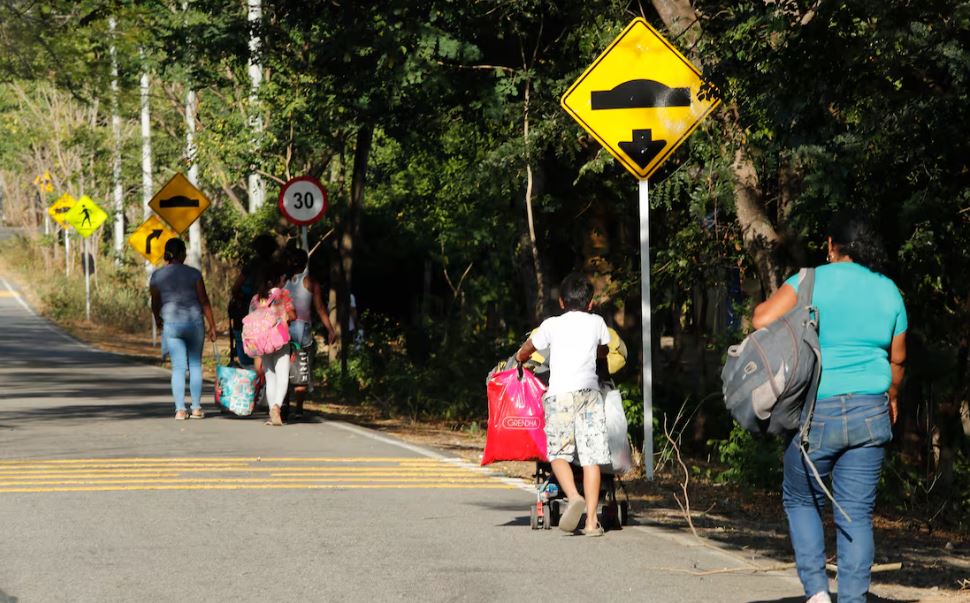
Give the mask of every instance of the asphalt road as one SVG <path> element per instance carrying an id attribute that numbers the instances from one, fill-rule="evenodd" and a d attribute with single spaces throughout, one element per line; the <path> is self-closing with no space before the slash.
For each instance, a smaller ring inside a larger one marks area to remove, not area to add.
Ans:
<path id="1" fill-rule="evenodd" d="M 33 314 L 7 282 L 0 279 L 0 590 L 0 601 L 529 601 L 802 601 L 794 573 L 689 575 L 693 572 L 746 567 L 743 557 L 700 545 L 688 536 L 635 525 L 597 539 L 550 531 L 531 531 L 527 512 L 533 497 L 526 486 L 454 460 L 347 424 L 323 421 L 272 428 L 257 419 L 225 418 L 214 412 L 208 386 L 204 395 L 211 415 L 203 421 L 175 422 L 166 371 L 86 348 Z"/>

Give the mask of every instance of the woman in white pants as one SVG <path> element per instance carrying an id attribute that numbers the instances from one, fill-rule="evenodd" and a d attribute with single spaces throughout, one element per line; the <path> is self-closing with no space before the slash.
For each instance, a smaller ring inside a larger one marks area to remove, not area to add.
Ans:
<path id="1" fill-rule="evenodd" d="M 290 361 L 290 345 L 286 344 L 276 351 L 260 356 L 261 364 L 265 374 L 266 386 L 266 394 L 270 418 L 267 425 L 282 426 L 281 408 L 288 390 Z M 285 267 L 275 263 L 265 267 L 265 273 L 257 280 L 260 284 L 250 304 L 250 312 L 262 307 L 270 307 L 276 310 L 281 321 L 288 323 L 296 318 L 296 314 L 292 300 L 287 290 L 281 287 L 285 274 Z"/>

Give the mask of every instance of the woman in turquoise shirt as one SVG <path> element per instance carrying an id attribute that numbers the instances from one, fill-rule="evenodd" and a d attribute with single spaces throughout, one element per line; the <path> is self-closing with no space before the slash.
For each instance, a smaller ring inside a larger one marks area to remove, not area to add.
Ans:
<path id="1" fill-rule="evenodd" d="M 839 603 L 864 602 L 869 587 L 874 548 L 871 519 L 886 446 L 891 440 L 898 409 L 898 390 L 903 377 L 906 354 L 905 335 L 907 320 L 903 299 L 894 283 L 881 273 L 886 259 L 877 235 L 863 218 L 842 216 L 832 223 L 828 240 L 828 264 L 817 268 L 812 302 L 818 309 L 822 365 L 821 380 L 809 433 L 808 455 L 823 479 L 831 478 L 833 496 L 838 508 L 834 515 L 837 532 Z M 810 603 L 829 603 L 821 511 L 826 497 L 799 449 L 799 438 L 791 439 L 784 456 L 783 496 L 798 573 Z M 761 329 L 796 306 L 798 281 L 795 275 L 754 310 L 753 326 Z"/>

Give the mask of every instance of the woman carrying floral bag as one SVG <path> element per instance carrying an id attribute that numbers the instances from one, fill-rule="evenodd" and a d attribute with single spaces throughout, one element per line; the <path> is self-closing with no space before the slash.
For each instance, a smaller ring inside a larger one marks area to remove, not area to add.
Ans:
<path id="1" fill-rule="evenodd" d="M 286 270 L 276 263 L 266 267 L 249 307 L 249 313 L 243 320 L 243 344 L 245 353 L 252 357 L 260 357 L 266 380 L 266 392 L 270 418 L 267 425 L 282 426 L 281 408 L 288 388 L 290 357 L 289 334 L 288 323 L 296 317 L 292 300 L 287 290 L 281 287 Z"/>

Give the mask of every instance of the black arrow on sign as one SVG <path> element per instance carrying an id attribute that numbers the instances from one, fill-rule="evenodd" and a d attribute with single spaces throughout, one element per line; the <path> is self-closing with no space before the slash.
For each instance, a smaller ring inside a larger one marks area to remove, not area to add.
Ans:
<path id="1" fill-rule="evenodd" d="M 65 207 L 61 207 L 55 208 L 54 212 L 57 214 L 61 214 L 66 213 L 70 211 L 71 207 Z"/>
<path id="2" fill-rule="evenodd" d="M 158 229 L 154 229 L 146 238 L 146 242 L 145 251 L 146 255 L 151 255 L 151 249 L 152 241 L 160 237 L 164 230 Z"/>
<path id="3" fill-rule="evenodd" d="M 666 145 L 667 141 L 663 140 L 652 140 L 652 129 L 645 129 L 641 130 L 633 130 L 632 135 L 633 141 L 623 142 L 619 142 L 618 145 L 641 169 L 645 169 L 650 163 L 661 151 Z"/>
<path id="4" fill-rule="evenodd" d="M 159 208 L 171 208 L 188 207 L 199 208 L 199 200 L 179 195 L 167 199 L 159 200 Z"/>

